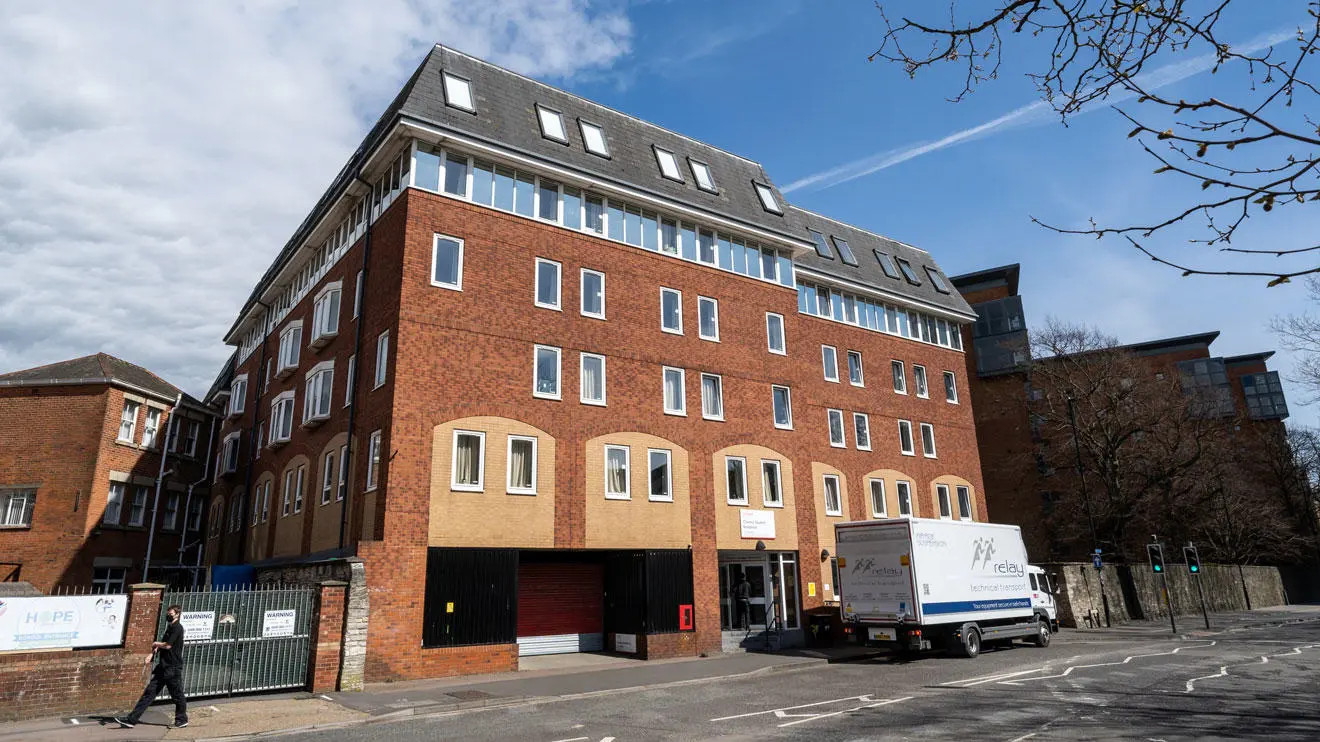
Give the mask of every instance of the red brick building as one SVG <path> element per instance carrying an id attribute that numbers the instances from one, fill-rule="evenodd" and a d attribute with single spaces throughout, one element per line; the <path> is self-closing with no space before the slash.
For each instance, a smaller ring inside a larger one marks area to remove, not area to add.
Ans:
<path id="1" fill-rule="evenodd" d="M 0 581 L 25 581 L 46 592 L 58 588 L 91 588 L 100 592 L 122 592 L 127 584 L 142 581 L 145 566 L 152 581 L 192 583 L 191 567 L 200 564 L 202 515 L 210 492 L 206 473 L 215 418 L 200 402 L 143 368 L 103 353 L 0 376 Z"/>
<path id="2" fill-rule="evenodd" d="M 362 558 L 371 602 L 365 677 L 386 680 L 516 668 L 518 655 L 608 648 L 649 657 L 696 655 L 747 640 L 731 591 L 745 579 L 749 583 L 751 635 L 801 643 L 811 611 L 836 612 L 833 524 L 850 519 L 903 515 L 984 519 L 985 507 L 962 348 L 964 326 L 976 318 L 927 252 L 788 205 L 759 164 L 447 49 L 434 48 L 261 279 L 226 338 L 238 350 L 214 397 L 228 405 L 218 439 L 223 463 L 211 503 L 210 560 L 269 568 L 343 557 Z"/>

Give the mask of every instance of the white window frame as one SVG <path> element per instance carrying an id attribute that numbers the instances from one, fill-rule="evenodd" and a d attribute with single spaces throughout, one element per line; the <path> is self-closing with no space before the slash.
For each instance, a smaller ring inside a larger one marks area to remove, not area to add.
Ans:
<path id="1" fill-rule="evenodd" d="M 474 97 L 470 80 L 447 71 L 442 71 L 442 84 L 446 105 L 461 110 L 471 113 L 476 113 Z M 460 99 L 466 96 L 466 102 Z M 461 90 L 462 94 L 457 93 Z"/>
<path id="2" fill-rule="evenodd" d="M 148 405 L 144 418 L 144 422 L 140 444 L 143 448 L 152 449 L 156 448 L 160 438 L 160 428 L 163 412 L 161 409 Z M 153 414 L 155 419 L 153 424 Z"/>
<path id="3" fill-rule="evenodd" d="M 900 517 L 913 517 L 912 504 L 912 486 L 910 481 L 906 480 L 896 480 L 896 494 Z"/>
<path id="4" fill-rule="evenodd" d="M 923 456 L 932 459 L 937 458 L 935 439 L 933 424 L 929 423 L 920 423 L 920 427 Z M 929 450 L 927 450 L 927 439 L 926 437 L 929 430 Z"/>
<path id="5" fill-rule="evenodd" d="M 974 520 L 974 509 L 970 492 L 970 487 L 963 485 L 957 485 L 955 489 L 957 501 L 956 519 L 960 520 Z M 965 496 L 966 500 L 967 508 L 964 515 L 962 506 Z"/>
<path id="6" fill-rule="evenodd" d="M 145 485 L 134 485 L 132 501 L 129 503 L 128 514 L 128 521 L 127 525 L 131 527 L 142 527 L 145 523 L 147 512 L 149 508 L 150 488 Z M 135 516 L 134 511 L 140 499 L 141 503 L 141 511 Z"/>
<path id="7" fill-rule="evenodd" d="M 653 145 L 653 149 L 657 163 L 663 178 L 681 183 L 685 182 L 680 168 L 675 153 L 667 149 Z"/>
<path id="8" fill-rule="evenodd" d="M 300 358 L 302 335 L 302 319 L 289 322 L 280 332 L 279 354 L 276 369 L 276 378 L 283 378 L 297 368 Z M 297 339 L 292 338 L 296 333 Z"/>
<path id="9" fill-rule="evenodd" d="M 715 374 L 701 373 L 701 394 L 702 418 L 706 420 L 719 421 L 724 421 L 723 387 L 722 376 Z M 707 409 L 706 386 L 705 381 L 708 377 L 715 380 L 717 388 L 718 395 L 716 400 L 718 404 L 718 412 L 715 414 L 708 413 Z"/>
<path id="10" fill-rule="evenodd" d="M 334 472 L 334 465 L 336 456 L 336 452 L 332 450 L 326 453 L 323 457 L 323 469 L 321 498 L 320 505 L 326 505 L 331 501 L 335 487 Z"/>
<path id="11" fill-rule="evenodd" d="M 305 490 L 306 464 L 299 464 L 296 470 L 296 486 L 294 495 L 293 512 L 296 514 L 301 512 L 303 507 Z"/>
<path id="12" fill-rule="evenodd" d="M 107 493 L 106 507 L 101 520 L 104 525 L 119 525 L 123 518 L 124 502 L 128 489 L 128 484 L 124 482 L 117 482 L 111 481 Z M 114 515 L 111 519 L 112 506 Z"/>
<path id="13" fill-rule="evenodd" d="M 436 233 L 433 238 L 432 261 L 429 279 L 431 286 L 457 291 L 462 291 L 464 265 L 465 243 L 462 238 Z M 435 275 L 438 253 L 438 249 L 442 240 L 457 243 L 458 247 L 456 283 L 448 283 L 435 280 Z M 359 272 L 359 287 L 361 284 L 361 272 Z M 357 316 L 356 303 L 355 305 L 355 317 Z"/>
<path id="14" fill-rule="evenodd" d="M 685 369 L 667 366 L 662 368 L 662 407 L 665 415 L 687 416 L 686 407 L 686 374 Z M 666 397 L 667 377 L 670 372 L 678 372 L 680 381 L 679 388 L 679 400 L 680 406 L 676 408 L 670 408 Z"/>
<path id="15" fill-rule="evenodd" d="M 534 306 L 557 311 L 562 311 L 563 288 L 562 281 L 562 263 L 537 256 L 535 260 L 534 281 Z M 543 265 L 553 267 L 555 274 L 556 295 L 554 303 L 542 301 L 539 294 L 541 269 Z"/>
<path id="16" fill-rule="evenodd" d="M 862 352 L 854 350 L 848 350 L 846 353 L 846 361 L 849 373 L 850 385 L 858 387 L 865 387 L 864 369 Z M 852 359 L 855 357 L 857 361 L 857 374 L 858 378 L 854 381 L 852 371 Z"/>
<path id="17" fill-rule="evenodd" d="M 597 406 L 607 406 L 607 388 L 606 359 L 604 355 L 582 352 L 580 356 L 579 378 L 580 382 L 580 403 Z M 599 360 L 601 365 L 601 394 L 600 399 L 592 399 L 587 396 L 586 375 L 585 368 L 588 358 Z"/>
<path id="18" fill-rule="evenodd" d="M 580 271 L 580 314 L 585 317 L 606 320 L 606 276 L 605 272 L 583 268 Z M 586 307 L 587 292 L 586 287 L 587 275 L 598 276 L 601 284 L 600 299 L 600 309 L 598 313 L 588 311 Z"/>
<path id="19" fill-rule="evenodd" d="M 846 430 L 845 418 L 841 409 L 827 409 L 827 433 L 829 437 L 829 445 L 834 448 L 847 448 L 846 439 L 847 439 Z M 841 434 L 840 440 L 836 442 L 833 438 L 833 426 L 832 422 L 836 415 L 839 422 L 839 430 Z"/>
<path id="20" fill-rule="evenodd" d="M 450 489 L 455 491 L 484 492 L 484 466 L 486 449 L 486 433 L 482 431 L 455 429 L 452 434 L 451 441 L 451 476 Z M 458 444 L 460 436 L 472 436 L 477 438 L 480 442 L 477 465 L 477 482 L 474 484 L 458 482 L 456 478 L 457 470 L 457 456 L 459 448 Z"/>
<path id="21" fill-rule="evenodd" d="M 292 514 L 292 505 L 295 470 L 291 468 L 284 471 L 284 477 L 282 497 L 282 502 L 281 517 L 287 517 Z"/>
<path id="22" fill-rule="evenodd" d="M 388 329 L 378 335 L 376 346 L 373 390 L 381 388 L 386 382 L 388 378 L 389 346 L 390 334 Z"/>
<path id="23" fill-rule="evenodd" d="M 871 451 L 872 449 L 869 421 L 869 416 L 865 413 L 853 412 L 852 416 L 854 431 L 854 438 L 856 449 L 864 451 Z M 858 429 L 857 425 L 859 420 L 864 423 L 866 438 L 864 446 L 858 433 Z"/>
<path id="24" fill-rule="evenodd" d="M 782 215 L 783 211 L 771 188 L 765 184 L 753 181 L 753 185 L 763 209 L 774 214 Z"/>
<path id="25" fill-rule="evenodd" d="M 549 140 L 569 145 L 569 141 L 562 112 L 536 103 L 538 125 L 543 137 Z M 558 133 L 551 132 L 547 125 L 548 119 L 556 122 L 558 126 Z"/>
<path id="26" fill-rule="evenodd" d="M 837 361 L 837 349 L 833 346 L 823 344 L 821 347 L 821 352 L 823 372 L 823 377 L 826 381 L 834 383 L 840 383 L 840 380 Z"/>
<path id="27" fill-rule="evenodd" d="M 925 366 L 918 364 L 913 364 L 915 394 L 916 398 L 929 399 L 929 383 Z"/>
<path id="28" fill-rule="evenodd" d="M 273 397 L 271 404 L 271 424 L 268 445 L 273 446 L 288 442 L 291 438 L 293 427 L 293 415 L 296 398 L 296 390 L 291 389 Z M 288 434 L 282 434 L 285 416 L 289 418 Z"/>
<path id="29" fill-rule="evenodd" d="M 141 405 L 140 403 L 132 400 L 125 400 L 121 415 L 120 428 L 117 437 L 117 441 L 131 444 L 136 436 L 136 431 L 137 415 Z M 129 426 L 126 435 L 124 428 L 126 422 Z"/>
<path id="30" fill-rule="evenodd" d="M 364 271 L 358 270 L 356 278 L 352 319 L 356 319 L 359 317 L 364 285 Z M 431 274 L 434 275 L 434 270 Z"/>
<path id="31" fill-rule="evenodd" d="M 895 369 L 899 372 L 895 379 L 894 392 L 898 394 L 908 395 L 907 389 L 905 365 L 903 361 L 899 360 L 891 360 L 891 376 Z"/>
<path id="32" fill-rule="evenodd" d="M 343 407 L 348 407 L 352 405 L 355 382 L 354 376 L 356 371 L 356 355 L 354 354 L 349 356 L 345 378 L 345 391 Z"/>
<path id="33" fill-rule="evenodd" d="M 506 450 L 506 493 L 514 495 L 537 495 L 538 457 L 539 452 L 538 440 L 536 436 L 514 435 L 507 435 Z M 530 487 L 515 487 L 512 480 L 513 472 L 512 465 L 513 461 L 512 454 L 513 445 L 515 441 L 526 441 L 531 443 L 531 468 Z M 455 438 L 455 452 L 457 449 L 457 438 Z M 483 441 L 483 454 L 484 452 L 484 439 Z"/>
<path id="34" fill-rule="evenodd" d="M 367 453 L 366 485 L 363 492 L 368 492 L 376 490 L 378 486 L 379 474 L 381 459 L 382 430 L 375 430 L 369 437 Z"/>
<path id="35" fill-rule="evenodd" d="M 842 503 L 843 497 L 839 475 L 833 474 L 824 474 L 822 481 L 824 506 L 825 516 L 841 517 L 843 514 Z M 836 503 L 836 507 L 831 509 L 830 505 L 829 488 L 829 484 L 832 480 L 835 487 Z"/>
<path id="36" fill-rule="evenodd" d="M 720 342 L 719 304 L 718 299 L 698 295 L 698 335 L 700 339 L 715 342 Z M 713 308 L 714 334 L 706 334 L 703 319 L 703 307 L 709 306 Z"/>
<path id="37" fill-rule="evenodd" d="M 940 520 L 954 520 L 954 514 L 953 503 L 950 490 L 948 484 L 938 483 L 936 484 L 937 516 Z"/>
<path id="38" fill-rule="evenodd" d="M 228 402 L 228 416 L 233 417 L 241 415 L 245 412 L 245 406 L 248 378 L 247 374 L 240 374 L 233 379 L 230 386 L 230 394 Z"/>
<path id="39" fill-rule="evenodd" d="M 312 335 L 309 343 L 310 347 L 319 347 L 325 344 L 337 336 L 339 328 L 339 314 L 342 309 L 342 281 L 337 281 L 326 284 L 316 295 L 313 307 L 313 322 Z M 334 294 L 336 305 L 333 315 L 329 309 L 332 299 Z M 333 327 L 329 326 L 333 320 Z"/>
<path id="40" fill-rule="evenodd" d="M 562 399 L 562 349 L 557 347 L 536 344 L 533 351 L 533 366 L 532 395 L 536 398 L 558 400 Z M 541 392 L 537 390 L 539 354 L 543 350 L 553 351 L 555 358 L 555 392 Z"/>
<path id="41" fill-rule="evenodd" d="M 580 119 L 578 121 L 585 151 L 591 154 L 606 158 L 611 158 L 608 141 L 602 126 Z M 588 135 L 588 130 L 592 130 L 599 135 L 600 150 L 592 146 L 592 139 Z"/>
<path id="42" fill-rule="evenodd" d="M 693 173 L 694 180 L 699 189 L 711 193 L 718 193 L 718 187 L 714 181 L 713 174 L 708 164 L 704 162 L 688 158 L 689 165 Z"/>
<path id="43" fill-rule="evenodd" d="M 745 506 L 750 504 L 750 495 L 748 486 L 747 465 L 746 457 L 738 456 L 725 456 L 725 469 L 723 473 L 726 485 L 726 504 L 731 505 L 738 505 Z M 728 488 L 729 463 L 734 461 L 741 462 L 741 488 L 743 497 L 740 499 L 733 498 Z"/>
<path id="44" fill-rule="evenodd" d="M 684 335 L 683 322 L 683 309 L 682 292 L 678 290 L 662 287 L 660 289 L 661 328 L 662 332 L 671 334 L 680 335 Z M 664 301 L 666 294 L 672 294 L 677 297 L 677 328 L 672 328 L 666 327 L 665 306 Z"/>
<path id="45" fill-rule="evenodd" d="M 318 364 L 307 372 L 305 378 L 303 424 L 316 423 L 329 419 L 333 411 L 334 360 L 331 359 Z M 323 411 L 314 409 L 324 384 L 330 386 L 329 393 L 326 397 L 327 405 Z"/>
<path id="46" fill-rule="evenodd" d="M 669 449 L 647 448 L 647 466 L 648 500 L 654 502 L 673 502 L 673 473 L 674 473 L 672 453 Z M 667 474 L 666 479 L 666 492 L 658 496 L 652 491 L 651 464 L 651 457 L 658 454 L 664 456 Z"/>
<path id="47" fill-rule="evenodd" d="M 766 326 L 768 351 L 773 354 L 782 355 L 786 355 L 786 328 L 783 315 L 772 312 L 766 312 Z M 773 325 L 772 318 L 778 321 L 780 347 L 776 350 L 774 339 Z"/>
<path id="48" fill-rule="evenodd" d="M 764 507 L 777 508 L 781 508 L 785 507 L 784 502 L 782 471 L 781 461 L 773 459 L 761 459 L 762 489 L 762 503 Z M 778 494 L 778 500 L 772 501 L 766 498 L 765 476 L 767 467 L 773 468 L 774 472 L 775 489 Z"/>
<path id="49" fill-rule="evenodd" d="M 7 528 L 20 528 L 31 527 L 35 504 L 37 488 L 33 487 L 26 488 L 10 488 L 0 489 L 0 527 Z M 23 503 L 16 506 L 17 501 Z"/>
<path id="50" fill-rule="evenodd" d="M 220 451 L 220 458 L 218 464 L 220 474 L 229 474 L 237 471 L 238 459 L 238 448 L 241 437 L 241 431 L 236 430 L 230 433 L 223 439 Z"/>
<path id="51" fill-rule="evenodd" d="M 185 456 L 195 457 L 197 448 L 198 441 L 200 437 L 201 426 L 200 422 L 192 420 L 187 420 L 183 423 L 188 426 L 184 434 L 185 447 Z"/>
<path id="52" fill-rule="evenodd" d="M 791 387 L 780 385 L 772 385 L 772 421 L 776 429 L 789 430 L 793 430 L 793 418 L 791 402 Z M 775 417 L 775 390 L 782 389 L 785 393 L 785 397 L 787 402 L 786 409 L 788 416 L 787 422 L 781 424 Z"/>
<path id="53" fill-rule="evenodd" d="M 349 467 L 348 452 L 348 445 L 345 444 L 340 447 L 340 463 L 337 481 L 335 499 L 337 501 L 343 501 L 346 495 L 348 480 L 348 471 Z"/>
<path id="54" fill-rule="evenodd" d="M 887 518 L 887 495 L 885 481 L 881 478 L 868 478 L 868 490 L 873 518 Z M 879 486 L 879 500 L 880 508 L 876 509 L 877 483 Z"/>
<path id="55" fill-rule="evenodd" d="M 897 421 L 899 430 L 900 451 L 902 455 L 911 456 L 915 456 L 915 437 L 913 433 L 911 421 L 901 419 Z M 906 449 L 903 445 L 903 432 L 905 428 L 908 434 L 907 438 L 909 445 Z"/>
<path id="56" fill-rule="evenodd" d="M 631 500 L 631 473 L 630 446 L 614 444 L 605 444 L 603 455 L 604 497 L 610 500 Z M 612 450 L 617 451 L 623 451 L 625 472 L 623 493 L 611 492 L 610 485 L 610 476 L 609 455 Z"/>
<path id="57" fill-rule="evenodd" d="M 944 381 L 945 388 L 946 402 L 952 404 L 959 404 L 959 400 L 957 388 L 956 375 L 954 371 L 942 371 L 942 377 Z M 948 393 L 952 390 L 952 396 Z"/>

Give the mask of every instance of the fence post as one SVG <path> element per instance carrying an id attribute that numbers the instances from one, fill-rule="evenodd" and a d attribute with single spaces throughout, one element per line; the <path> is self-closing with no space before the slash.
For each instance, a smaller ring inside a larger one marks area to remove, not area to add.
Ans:
<path id="1" fill-rule="evenodd" d="M 137 654 L 151 655 L 152 650 L 151 645 L 156 640 L 159 618 L 162 608 L 162 600 L 165 586 L 157 583 L 138 583 L 129 586 L 129 602 L 127 623 L 124 642 L 125 649 Z"/>
<path id="2" fill-rule="evenodd" d="M 310 646 L 309 666 L 311 670 L 309 688 L 312 693 L 338 690 L 341 649 L 344 636 L 348 582 L 336 580 L 327 580 L 319 583 L 319 592 L 313 616 L 312 627 L 314 633 Z"/>

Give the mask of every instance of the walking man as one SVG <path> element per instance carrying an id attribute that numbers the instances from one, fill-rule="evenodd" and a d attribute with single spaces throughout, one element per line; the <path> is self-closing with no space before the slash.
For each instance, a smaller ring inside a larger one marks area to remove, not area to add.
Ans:
<path id="1" fill-rule="evenodd" d="M 160 692 L 162 685 L 167 688 L 175 706 L 174 728 L 188 727 L 187 708 L 182 679 L 182 655 L 184 643 L 184 630 L 180 624 L 181 606 L 172 604 L 167 610 L 167 624 L 160 641 L 153 642 L 153 657 L 157 658 L 158 662 L 140 699 L 127 717 L 115 717 L 115 721 L 123 728 L 133 728 Z"/>
<path id="2" fill-rule="evenodd" d="M 734 586 L 734 596 L 736 604 L 736 614 L 737 628 L 744 630 L 749 630 L 750 604 L 751 585 L 744 574 L 740 574 L 738 583 Z"/>

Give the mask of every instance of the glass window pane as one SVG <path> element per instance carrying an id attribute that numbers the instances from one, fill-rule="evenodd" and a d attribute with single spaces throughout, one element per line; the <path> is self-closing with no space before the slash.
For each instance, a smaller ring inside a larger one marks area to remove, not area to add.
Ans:
<path id="1" fill-rule="evenodd" d="M 762 488 L 764 500 L 768 504 L 781 504 L 779 467 L 778 462 L 762 461 Z"/>
<path id="2" fill-rule="evenodd" d="M 732 270 L 737 273 L 746 275 L 747 271 L 747 258 L 744 244 L 741 240 L 734 238 L 731 243 L 732 261 Z"/>
<path id="3" fill-rule="evenodd" d="M 701 230 L 699 234 L 699 259 L 703 262 L 710 264 L 716 263 L 715 250 L 715 237 L 714 233 L 707 230 Z"/>
<path id="4" fill-rule="evenodd" d="M 596 356 L 584 356 L 582 358 L 582 385 L 581 396 L 584 401 L 592 401 L 603 402 L 605 398 L 605 363 L 604 358 Z"/>
<path id="5" fill-rule="evenodd" d="M 703 416 L 719 418 L 723 416 L 722 399 L 722 387 L 721 380 L 718 376 L 702 375 Z"/>
<path id="6" fill-rule="evenodd" d="M 596 196 L 588 195 L 586 199 L 585 216 L 586 218 L 584 228 L 598 234 L 604 234 L 605 230 L 605 208 L 603 199 Z"/>
<path id="7" fill-rule="evenodd" d="M 747 269 L 747 273 L 750 277 L 761 278 L 761 257 L 759 249 L 753 245 L 747 245 L 745 250 Z"/>
<path id="8" fill-rule="evenodd" d="M 745 460 L 738 458 L 728 457 L 726 461 L 727 487 L 727 497 L 728 501 L 746 502 L 745 479 Z"/>
<path id="9" fill-rule="evenodd" d="M 537 350 L 536 357 L 536 389 L 537 393 L 554 395 L 558 394 L 559 388 L 558 352 L 552 349 L 542 348 Z"/>
<path id="10" fill-rule="evenodd" d="M 732 256 L 732 246 L 728 236 L 720 233 L 717 240 L 717 254 L 718 264 L 721 269 L 728 270 L 732 270 L 733 261 Z"/>
<path id="11" fill-rule="evenodd" d="M 650 490 L 649 494 L 652 499 L 668 499 L 672 496 L 670 488 L 670 457 L 668 452 L 658 451 L 649 452 L 650 484 Z"/>
<path id="12" fill-rule="evenodd" d="M 666 329 L 678 331 L 681 330 L 681 311 L 680 296 L 675 292 L 665 290 L 662 294 L 662 326 Z"/>
<path id="13" fill-rule="evenodd" d="M 624 237 L 624 216 L 622 207 L 615 202 L 611 201 L 608 204 L 607 213 L 608 237 L 614 240 L 623 241 Z"/>
<path id="14" fill-rule="evenodd" d="M 444 188 L 446 192 L 454 195 L 467 196 L 467 157 L 449 154 L 446 159 Z"/>
<path id="15" fill-rule="evenodd" d="M 565 226 L 574 229 L 581 229 L 581 210 L 582 200 L 579 190 L 569 187 L 564 187 L 562 196 L 563 206 L 562 221 Z"/>
<path id="16" fill-rule="evenodd" d="M 474 202 L 486 205 L 492 205 L 494 178 L 494 170 L 491 164 L 476 160 L 473 165 L 473 180 L 471 197 Z"/>
<path id="17" fill-rule="evenodd" d="M 450 285 L 457 286 L 459 279 L 461 246 L 455 241 L 445 238 L 437 238 L 435 246 L 434 277 L 435 282 Z"/>
<path id="18" fill-rule="evenodd" d="M 683 224 L 680 233 L 682 258 L 689 260 L 696 260 L 697 252 L 695 228 L 688 224 Z"/>
<path id="19" fill-rule="evenodd" d="M 510 444 L 510 479 L 509 488 L 528 490 L 533 488 L 532 473 L 534 453 L 532 440 L 523 439 L 511 439 Z"/>
<path id="20" fill-rule="evenodd" d="M 559 222 L 558 185 L 552 182 L 542 180 L 539 185 L 538 192 L 538 217 L 542 219 L 555 222 Z"/>
<path id="21" fill-rule="evenodd" d="M 792 287 L 794 284 L 794 273 L 791 259 L 786 253 L 780 253 L 777 258 L 778 262 L 778 280 L 781 285 Z"/>
<path id="22" fill-rule="evenodd" d="M 642 246 L 646 249 L 653 251 L 657 250 L 658 228 L 658 223 L 656 214 L 652 212 L 643 212 L 641 228 L 642 232 Z"/>
<path id="23" fill-rule="evenodd" d="M 494 197 L 494 207 L 512 212 L 514 205 L 514 171 L 503 167 L 496 167 L 495 172 Z"/>
<path id="24" fill-rule="evenodd" d="M 440 156 L 420 147 L 415 154 L 415 183 L 417 187 L 433 191 L 439 191 L 440 167 Z"/>
<path id="25" fill-rule="evenodd" d="M 582 297 L 582 312 L 587 314 L 604 315 L 604 280 L 603 275 L 592 272 L 587 272 L 583 274 Z"/>
<path id="26" fill-rule="evenodd" d="M 519 173 L 515 176 L 514 212 L 529 217 L 533 215 L 535 186 L 532 176 Z"/>
<path id="27" fill-rule="evenodd" d="M 763 249 L 761 252 L 761 261 L 762 267 L 761 274 L 764 279 L 772 281 L 776 281 L 777 264 L 777 255 L 773 250 Z"/>
<path id="28" fill-rule="evenodd" d="M 676 222 L 668 219 L 661 220 L 661 238 L 660 247 L 661 251 L 674 255 L 678 255 L 678 227 Z"/>
<path id="29" fill-rule="evenodd" d="M 634 207 L 628 207 L 625 213 L 625 241 L 630 244 L 637 246 L 641 246 L 641 215 L 640 210 Z"/>
<path id="30" fill-rule="evenodd" d="M 537 303 L 555 306 L 559 306 L 559 266 L 553 263 L 538 261 L 537 268 L 536 299 Z"/>
<path id="31" fill-rule="evenodd" d="M 791 424 L 791 418 L 790 395 L 788 389 L 781 387 L 773 387 L 773 394 L 774 421 L 777 426 L 787 426 Z"/>
<path id="32" fill-rule="evenodd" d="M 682 412 L 685 408 L 685 402 L 683 390 L 683 375 L 681 371 L 676 369 L 665 369 L 664 374 L 664 406 L 666 411 L 675 412 Z"/>

